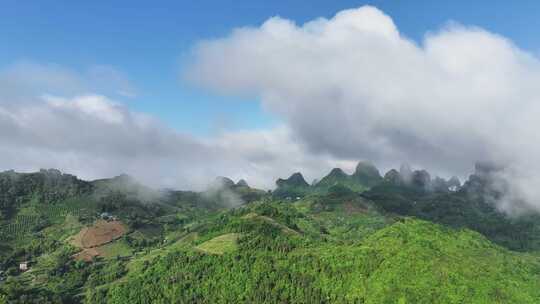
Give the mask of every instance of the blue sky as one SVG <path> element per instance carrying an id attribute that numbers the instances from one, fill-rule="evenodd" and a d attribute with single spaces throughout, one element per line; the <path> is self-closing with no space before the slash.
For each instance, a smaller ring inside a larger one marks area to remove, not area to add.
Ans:
<path id="1" fill-rule="evenodd" d="M 401 33 L 419 42 L 427 31 L 437 30 L 450 19 L 466 25 L 476 25 L 512 39 L 520 48 L 536 53 L 540 48 L 540 38 L 535 31 L 540 27 L 540 3 L 536 1 L 520 1 L 518 5 L 511 5 L 506 1 L 396 1 L 238 1 L 113 1 L 76 1 L 32 1 L 4 0 L 0 5 L 0 68 L 23 60 L 43 64 L 53 63 L 81 72 L 94 65 L 106 65 L 114 67 L 126 75 L 137 91 L 137 97 L 121 99 L 132 109 L 155 115 L 177 130 L 198 135 L 207 135 L 221 129 L 250 129 L 265 128 L 279 123 L 278 119 L 263 110 L 257 101 L 233 96 L 220 96 L 189 85 L 181 81 L 182 59 L 197 41 L 225 36 L 234 28 L 242 26 L 257 26 L 270 17 L 278 15 L 295 21 L 300 24 L 318 17 L 331 17 L 338 11 L 367 4 L 374 5 L 392 17 Z"/>

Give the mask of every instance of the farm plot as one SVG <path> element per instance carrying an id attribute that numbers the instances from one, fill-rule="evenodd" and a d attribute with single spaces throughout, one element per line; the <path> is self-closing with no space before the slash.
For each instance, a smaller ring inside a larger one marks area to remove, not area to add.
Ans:
<path id="1" fill-rule="evenodd" d="M 72 244 L 80 248 L 91 248 L 106 244 L 120 237 L 125 234 L 127 230 L 123 223 L 119 221 L 112 221 L 98 220 L 93 226 L 84 228 L 72 239 Z"/>

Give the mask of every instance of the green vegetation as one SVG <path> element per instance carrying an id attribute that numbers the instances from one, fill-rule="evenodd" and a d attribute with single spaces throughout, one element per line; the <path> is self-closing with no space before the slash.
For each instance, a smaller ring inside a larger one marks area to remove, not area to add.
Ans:
<path id="1" fill-rule="evenodd" d="M 144 303 L 152 301 L 163 303 L 180 302 L 233 303 L 239 302 L 272 303 L 280 302 L 295 303 L 464 303 L 536 303 L 540 296 L 537 286 L 540 279 L 540 264 L 530 257 L 518 255 L 491 244 L 479 234 L 468 231 L 456 231 L 418 220 L 407 220 L 394 224 L 373 234 L 360 244 L 354 245 L 320 244 L 309 243 L 303 245 L 300 240 L 282 235 L 274 241 L 270 240 L 271 230 L 266 231 L 265 240 L 271 244 L 287 243 L 290 247 L 284 251 L 269 249 L 267 243 L 254 242 L 247 237 L 240 240 L 238 253 L 223 255 L 202 255 L 190 249 L 171 252 L 155 259 L 145 268 L 129 273 L 126 280 L 114 283 L 107 292 L 100 295 L 91 292 L 87 297 L 97 303 Z"/>
<path id="2" fill-rule="evenodd" d="M 0 237 L 0 303 L 386 303 L 540 303 L 540 222 L 537 214 L 511 218 L 500 212 L 486 196 L 492 192 L 486 176 L 474 175 L 459 189 L 459 182 L 431 179 L 426 171 L 399 172 L 394 169 L 382 178 L 374 165 L 362 162 L 351 176 L 337 168 L 315 185 L 309 185 L 299 173 L 277 182 L 278 188 L 271 193 L 251 188 L 246 182 L 220 178 L 217 186 L 203 192 L 175 191 L 156 191 L 140 185 L 126 175 L 87 183 L 52 169 L 30 174 L 0 173 Z M 119 238 L 93 248 L 77 248 L 75 236 L 97 222 L 104 223 L 112 227 L 120 221 L 126 229 Z M 22 273 L 18 268 L 22 261 L 28 261 L 30 270 Z"/>
<path id="3" fill-rule="evenodd" d="M 99 247 L 99 251 L 101 256 L 108 259 L 120 257 L 128 257 L 132 255 L 132 250 L 130 246 L 125 242 L 121 241 L 117 241 Z"/>
<path id="4" fill-rule="evenodd" d="M 459 191 L 451 193 L 422 192 L 412 188 L 383 183 L 362 194 L 367 199 L 374 201 L 380 207 L 387 212 L 416 217 L 455 227 L 465 227 L 480 232 L 494 242 L 513 250 L 524 251 L 540 251 L 540 214 L 530 214 L 519 217 L 510 217 L 500 211 L 482 195 L 472 195 L 471 185 L 467 184 Z"/>

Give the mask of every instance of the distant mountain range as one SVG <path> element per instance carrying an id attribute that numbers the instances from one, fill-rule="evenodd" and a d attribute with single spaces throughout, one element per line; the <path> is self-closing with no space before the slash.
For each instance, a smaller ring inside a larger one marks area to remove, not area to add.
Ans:
<path id="1" fill-rule="evenodd" d="M 286 179 L 278 179 L 276 182 L 275 196 L 281 198 L 296 198 L 304 196 L 310 193 L 327 193 L 332 187 L 341 186 L 360 193 L 380 184 L 384 183 L 388 183 L 398 186 L 412 187 L 418 190 L 429 192 L 434 191 L 438 192 L 453 191 L 459 190 L 461 183 L 457 177 L 453 177 L 448 180 L 438 177 L 432 179 L 429 173 L 424 170 L 418 170 L 412 171 L 409 166 L 403 165 L 399 171 L 393 169 L 389 171 L 382 177 L 378 169 L 370 162 L 363 161 L 358 163 L 353 174 L 349 175 L 339 168 L 332 169 L 328 175 L 311 185 L 308 184 L 300 172 L 295 173 Z"/>

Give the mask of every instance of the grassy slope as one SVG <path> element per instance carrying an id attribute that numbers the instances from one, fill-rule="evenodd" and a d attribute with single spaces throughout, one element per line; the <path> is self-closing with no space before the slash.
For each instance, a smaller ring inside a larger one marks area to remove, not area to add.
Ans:
<path id="1" fill-rule="evenodd" d="M 119 257 L 126 257 L 131 256 L 133 252 L 132 248 L 130 248 L 128 244 L 121 240 L 120 240 L 98 247 L 97 249 L 101 256 L 108 259 Z"/>
<path id="2" fill-rule="evenodd" d="M 215 254 L 222 254 L 232 252 L 236 250 L 238 246 L 237 245 L 237 241 L 241 234 L 235 233 L 228 233 L 230 234 L 225 234 L 214 238 L 199 245 L 196 248 L 206 253 Z"/>

